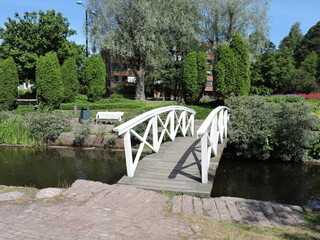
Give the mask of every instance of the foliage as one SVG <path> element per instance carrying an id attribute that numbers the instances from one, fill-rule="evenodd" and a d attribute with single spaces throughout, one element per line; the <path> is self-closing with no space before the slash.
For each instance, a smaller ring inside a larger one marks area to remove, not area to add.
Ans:
<path id="1" fill-rule="evenodd" d="M 59 136 L 62 131 L 66 131 L 71 129 L 70 118 L 66 115 L 56 112 L 57 113 L 51 112 L 43 112 L 39 111 L 31 115 L 30 121 L 29 124 L 29 128 L 33 137 L 34 137 L 36 141 L 43 143 L 48 143 L 51 141 L 55 141 Z"/>
<path id="2" fill-rule="evenodd" d="M 73 57 L 71 57 L 66 59 L 61 67 L 62 80 L 64 89 L 64 101 L 69 102 L 74 101 L 74 100 L 79 88 L 79 84 L 78 79 L 76 59 Z"/>
<path id="3" fill-rule="evenodd" d="M 113 99 L 123 99 L 124 98 L 123 95 L 114 93 L 115 94 L 111 94 L 110 98 Z"/>
<path id="4" fill-rule="evenodd" d="M 277 122 L 275 130 L 276 140 L 276 144 L 275 148 L 273 152 L 273 158 L 285 161 L 301 161 L 306 159 L 307 155 L 307 149 L 310 148 L 313 140 L 312 136 L 311 131 L 317 127 L 316 124 L 319 124 L 317 120 L 311 115 L 309 110 L 307 106 L 302 104 L 281 104 L 280 109 L 276 114 L 276 118 Z"/>
<path id="5" fill-rule="evenodd" d="M 31 133 L 28 128 L 25 127 L 24 122 L 22 118 L 10 118 L 12 119 L 4 120 L 0 120 L 0 144 L 20 144 L 27 145 L 34 144 L 35 142 L 31 135 Z"/>
<path id="6" fill-rule="evenodd" d="M 300 43 L 296 48 L 294 54 L 294 56 L 298 64 L 298 65 L 313 51 L 315 51 L 319 56 L 320 54 L 320 21 L 319 21 L 312 27 L 309 30 Z"/>
<path id="7" fill-rule="evenodd" d="M 300 28 L 300 22 L 297 22 L 291 26 L 290 30 L 289 35 L 283 38 L 280 43 L 279 48 L 280 50 L 284 50 L 286 47 L 290 52 L 292 56 L 294 52 L 299 43 L 302 41 L 303 37 L 303 35 Z"/>
<path id="8" fill-rule="evenodd" d="M 105 92 L 106 70 L 105 64 L 100 55 L 92 55 L 84 60 L 84 84 L 86 88 L 86 93 L 89 101 L 94 102 L 100 100 Z"/>
<path id="9" fill-rule="evenodd" d="M 274 147 L 275 137 L 273 128 L 276 123 L 275 120 L 273 107 L 260 98 L 248 97 L 232 97 L 226 101 L 226 105 L 230 108 L 230 126 L 228 130 L 230 144 L 232 149 L 234 149 L 236 156 L 248 159 L 266 160 L 270 158 Z"/>
<path id="10" fill-rule="evenodd" d="M 306 157 L 307 149 L 310 148 L 312 137 L 311 131 L 317 127 L 318 121 L 310 113 L 308 107 L 300 103 L 275 105 L 267 104 L 264 99 L 253 97 L 233 97 L 226 101 L 230 109 L 230 122 L 229 135 L 230 145 L 234 150 L 235 154 L 239 157 L 247 159 L 268 160 L 293 161 L 303 161 Z"/>
<path id="11" fill-rule="evenodd" d="M 31 105 L 18 105 L 18 107 L 12 111 L 12 113 L 21 115 L 23 116 L 27 114 L 27 113 L 34 112 L 35 110 L 35 106 Z"/>
<path id="12" fill-rule="evenodd" d="M 267 12 L 269 8 L 270 2 L 269 0 L 205 0 L 201 6 L 201 14 L 203 18 L 202 32 L 207 41 L 212 44 L 214 49 L 219 49 L 222 44 L 230 41 L 237 31 L 244 36 L 250 36 L 250 46 L 254 45 L 252 54 L 256 54 L 260 52 L 266 41 L 265 35 L 266 36 L 269 28 L 268 25 L 268 21 Z"/>
<path id="13" fill-rule="evenodd" d="M 108 138 L 107 141 L 106 147 L 109 148 L 111 148 L 115 146 L 116 142 L 116 138 Z"/>
<path id="14" fill-rule="evenodd" d="M 249 51 L 248 47 L 244 40 L 241 38 L 240 34 L 236 33 L 233 38 L 230 44 L 230 48 L 231 48 L 234 54 L 236 61 L 237 74 L 236 79 L 236 85 L 235 94 L 238 95 L 248 95 L 250 91 L 250 68 Z"/>
<path id="15" fill-rule="evenodd" d="M 1 61 L 0 59 L 0 110 L 8 110 L 12 108 L 15 104 L 18 96 L 18 91 L 17 87 L 19 82 L 18 75 L 17 67 L 12 57 L 10 57 L 5 60 Z"/>
<path id="16" fill-rule="evenodd" d="M 53 107 L 58 107 L 60 103 L 63 99 L 63 92 L 64 90 L 62 80 L 61 71 L 57 56 L 55 52 L 48 52 L 45 56 L 41 56 L 37 63 L 36 70 L 36 79 L 38 99 L 40 103 L 46 106 Z"/>
<path id="17" fill-rule="evenodd" d="M 198 19 L 197 9 L 195 0 L 163 0 L 159 1 L 137 0 L 111 0 L 107 1 L 97 0 L 89 0 L 89 6 L 96 14 L 90 16 L 92 38 L 96 39 L 100 49 L 110 49 L 112 54 L 127 60 L 130 68 L 134 73 L 136 77 L 136 88 L 135 99 L 145 99 L 145 79 L 150 71 L 159 69 L 166 64 L 171 55 L 171 51 L 173 46 L 186 48 L 197 39 L 195 24 Z M 182 51 L 188 50 L 184 48 Z"/>
<path id="18" fill-rule="evenodd" d="M 230 47 L 226 45 L 222 45 L 221 49 L 218 56 L 218 62 L 214 68 L 214 76 L 217 80 L 218 81 L 214 81 L 214 86 L 217 93 L 220 98 L 226 98 L 230 96 L 231 94 L 236 92 L 237 88 L 236 78 L 238 70 L 236 66 L 237 62 L 233 52 Z"/>
<path id="19" fill-rule="evenodd" d="M 75 138 L 74 143 L 77 146 L 82 146 L 84 143 L 85 138 L 90 134 L 90 121 L 88 120 L 86 121 L 82 121 L 81 124 L 77 124 L 73 130 Z"/>
<path id="20" fill-rule="evenodd" d="M 294 103 L 303 102 L 304 100 L 304 98 L 300 96 L 294 95 L 277 95 L 273 96 L 269 96 L 265 97 L 265 101 L 267 102 L 282 103 Z"/>
<path id="21" fill-rule="evenodd" d="M 318 136 L 314 138 L 313 141 L 310 151 L 308 153 L 309 156 L 315 159 L 320 159 L 320 136 Z"/>
<path id="22" fill-rule="evenodd" d="M 311 74 L 311 76 L 315 77 L 316 79 L 319 66 L 319 62 L 320 58 L 319 57 L 315 51 L 312 51 L 311 53 L 307 55 L 305 59 L 301 62 L 300 69 L 302 69 L 307 72 Z"/>
<path id="23" fill-rule="evenodd" d="M 182 92 L 184 100 L 186 104 L 191 104 L 191 105 L 197 102 L 198 97 L 199 93 L 198 83 L 198 79 L 197 58 L 197 54 L 195 51 L 190 53 L 185 57 L 183 64 L 183 70 L 182 87 L 183 91 Z"/>
<path id="24" fill-rule="evenodd" d="M 15 13 L 14 18 L 8 18 L 8 22 L 4 23 L 6 29 L 0 29 L 2 32 L 2 52 L 0 52 L 0 57 L 6 58 L 12 56 L 17 64 L 18 65 L 19 77 L 20 81 L 27 81 L 34 82 L 35 78 L 35 69 L 37 60 L 48 52 L 53 51 L 58 52 L 59 61 L 62 64 L 65 59 L 71 56 L 76 57 L 80 63 L 83 56 L 83 47 L 67 40 L 67 38 L 75 34 L 74 30 L 69 29 L 69 23 L 67 19 L 63 17 L 61 13 L 57 13 L 53 10 L 49 10 L 46 12 L 41 11 L 37 12 L 25 12 L 23 16 L 21 16 L 17 13 Z"/>

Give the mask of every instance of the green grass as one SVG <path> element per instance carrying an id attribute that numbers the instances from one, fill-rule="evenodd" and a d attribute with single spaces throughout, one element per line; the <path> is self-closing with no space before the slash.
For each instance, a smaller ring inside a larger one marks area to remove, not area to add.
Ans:
<path id="1" fill-rule="evenodd" d="M 173 105 L 179 105 L 186 106 L 185 105 L 180 102 L 174 101 L 157 101 L 139 100 L 121 99 L 102 99 L 98 102 L 92 103 L 85 100 L 78 100 L 74 102 L 70 103 L 63 103 L 59 106 L 61 110 L 73 110 L 73 105 L 76 104 L 79 111 L 84 107 L 89 107 L 91 111 L 91 116 L 94 117 L 98 111 L 118 111 L 125 112 L 124 119 L 131 118 L 144 112 L 149 111 L 156 108 L 168 106 Z M 195 119 L 205 119 L 212 110 L 220 104 L 216 101 L 207 101 L 194 106 L 187 106 L 188 107 L 196 111 Z"/>

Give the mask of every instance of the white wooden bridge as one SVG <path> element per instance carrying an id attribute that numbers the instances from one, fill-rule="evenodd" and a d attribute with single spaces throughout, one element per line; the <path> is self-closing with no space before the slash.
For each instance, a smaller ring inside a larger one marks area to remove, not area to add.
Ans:
<path id="1" fill-rule="evenodd" d="M 180 106 L 168 106 L 149 111 L 130 120 L 113 129 L 120 135 L 124 137 L 125 154 L 126 158 L 127 175 L 120 180 L 118 184 L 132 185 L 140 188 L 147 189 L 178 192 L 210 196 L 213 180 L 221 155 L 226 143 L 228 118 L 229 118 L 229 108 L 221 106 L 213 110 L 206 119 L 202 122 L 201 126 L 195 125 L 194 115 L 197 113 L 194 110 Z M 142 157 L 145 147 L 149 147 L 155 153 Z M 139 146 L 136 154 L 133 153 L 131 145 L 137 142 Z M 195 127 L 198 128 L 195 136 Z"/>

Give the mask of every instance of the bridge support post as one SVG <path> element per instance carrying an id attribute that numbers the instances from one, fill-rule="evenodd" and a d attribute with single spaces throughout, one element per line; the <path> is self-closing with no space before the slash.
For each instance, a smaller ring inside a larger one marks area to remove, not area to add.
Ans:
<path id="1" fill-rule="evenodd" d="M 206 131 L 206 133 L 202 135 L 201 140 L 201 169 L 202 183 L 208 183 L 208 171 L 209 167 L 208 156 L 208 134 Z"/>
<path id="2" fill-rule="evenodd" d="M 126 160 L 127 176 L 129 177 L 133 177 L 134 173 L 132 157 L 131 140 L 130 134 L 130 130 L 126 132 L 124 136 L 124 140 L 125 154 Z"/>

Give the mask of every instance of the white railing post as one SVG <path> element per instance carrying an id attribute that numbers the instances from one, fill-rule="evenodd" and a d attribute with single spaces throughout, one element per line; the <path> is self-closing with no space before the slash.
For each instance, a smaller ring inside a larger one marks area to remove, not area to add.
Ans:
<path id="1" fill-rule="evenodd" d="M 205 133 L 201 138 L 201 173 L 202 183 L 207 183 L 208 181 L 208 172 L 209 166 L 208 157 L 209 159 L 208 152 L 208 134 L 206 131 Z"/>
<path id="2" fill-rule="evenodd" d="M 124 138 L 124 142 L 125 154 L 126 160 L 127 176 L 129 177 L 133 177 L 134 172 L 133 165 L 132 152 L 131 145 L 131 141 L 130 130 L 129 130 L 125 133 Z"/>
<path id="3" fill-rule="evenodd" d="M 153 119 L 153 123 L 152 127 L 153 131 L 152 132 L 153 136 L 152 134 L 153 140 L 153 146 L 156 152 L 158 152 L 160 146 L 160 142 L 158 145 L 158 116 L 154 116 Z"/>
<path id="4" fill-rule="evenodd" d="M 170 115 L 170 137 L 173 142 L 175 138 L 175 111 L 173 110 L 169 113 Z"/>

